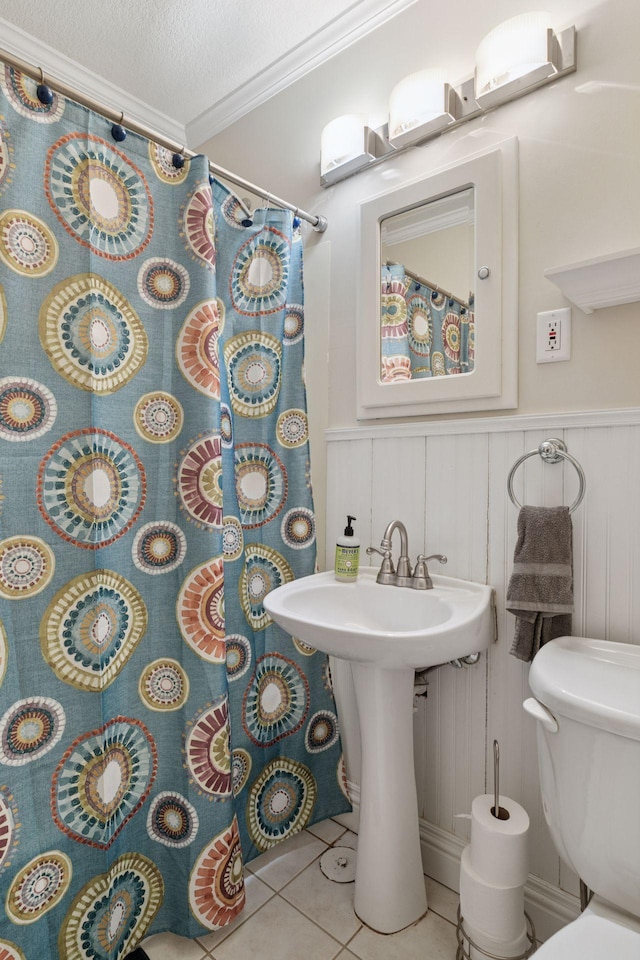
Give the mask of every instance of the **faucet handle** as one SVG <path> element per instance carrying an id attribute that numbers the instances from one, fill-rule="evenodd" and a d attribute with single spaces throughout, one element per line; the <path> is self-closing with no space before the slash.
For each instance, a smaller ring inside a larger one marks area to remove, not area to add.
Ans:
<path id="1" fill-rule="evenodd" d="M 426 556 L 419 554 L 417 558 L 416 565 L 413 574 L 411 585 L 414 589 L 433 589 L 433 583 L 427 567 L 428 560 L 436 559 L 443 564 L 447 564 L 447 557 L 441 554 L 437 554 Z"/>
<path id="2" fill-rule="evenodd" d="M 376 580 L 377 583 L 389 585 L 396 583 L 396 575 L 390 549 L 381 550 L 370 545 L 366 550 L 367 556 L 375 553 L 379 555 L 383 558 Z"/>
<path id="3" fill-rule="evenodd" d="M 449 561 L 446 556 L 441 554 L 434 554 L 426 557 L 420 554 L 419 554 L 417 559 L 419 563 L 421 561 L 426 563 L 428 561 L 434 559 L 438 560 L 441 564 L 445 564 Z"/>

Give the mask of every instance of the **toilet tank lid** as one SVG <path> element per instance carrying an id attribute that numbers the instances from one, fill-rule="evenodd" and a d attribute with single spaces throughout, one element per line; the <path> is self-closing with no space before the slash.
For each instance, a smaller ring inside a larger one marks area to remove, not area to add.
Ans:
<path id="1" fill-rule="evenodd" d="M 560 637 L 544 645 L 534 659 L 529 676 L 529 684 L 535 697 L 558 717 L 566 717 L 635 740 L 640 740 L 640 646 L 580 637 Z"/>

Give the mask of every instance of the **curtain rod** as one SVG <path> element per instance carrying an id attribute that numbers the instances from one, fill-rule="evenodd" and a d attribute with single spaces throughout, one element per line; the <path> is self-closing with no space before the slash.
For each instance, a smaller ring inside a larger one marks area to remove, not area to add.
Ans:
<path id="1" fill-rule="evenodd" d="M 170 150 L 174 153 L 178 153 L 190 159 L 199 155 L 181 144 L 171 141 L 155 130 L 128 118 L 112 108 L 86 95 L 49 75 L 45 76 L 43 70 L 0 48 L 0 59 L 44 85 L 47 81 L 62 95 L 104 116 L 108 119 L 125 125 L 127 129 L 144 137 Z M 316 232 L 323 233 L 327 228 L 328 222 L 325 217 L 308 213 L 291 203 L 280 198 L 263 188 L 208 160 L 209 169 L 212 174 L 219 176 L 283 208 L 291 211 L 300 218 L 310 223 Z"/>
<path id="2" fill-rule="evenodd" d="M 431 289 L 436 291 L 447 298 L 455 300 L 462 306 L 468 308 L 469 306 L 468 302 L 460 299 L 457 295 L 445 290 L 438 285 L 416 274 L 397 262 L 391 260 L 387 260 L 384 265 L 387 266 L 402 266 L 405 274 L 415 281 Z"/>

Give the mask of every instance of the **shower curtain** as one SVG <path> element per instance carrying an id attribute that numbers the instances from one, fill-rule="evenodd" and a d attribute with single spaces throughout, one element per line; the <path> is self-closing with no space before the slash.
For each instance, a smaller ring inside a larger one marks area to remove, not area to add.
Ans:
<path id="1" fill-rule="evenodd" d="M 437 287 L 427 285 L 406 274 L 403 264 L 388 264 L 381 267 L 381 381 L 388 382 L 470 373 L 474 370 L 474 316 L 472 299 L 467 303 L 442 293 Z"/>
<path id="2" fill-rule="evenodd" d="M 229 923 L 244 907 L 243 863 L 317 820 L 350 809 L 327 658 L 275 627 L 261 604 L 267 591 L 314 570 L 315 540 L 303 367 L 302 241 L 287 211 L 262 209 L 252 217 L 228 189 L 210 179 L 205 157 L 181 163 L 165 149 L 130 133 L 124 141 L 109 121 L 60 96 L 41 104 L 33 80 L 6 66 L 0 73 L 0 821 L 0 956 L 5 960 L 119 960 L 149 933 L 169 930 L 189 938 Z"/>

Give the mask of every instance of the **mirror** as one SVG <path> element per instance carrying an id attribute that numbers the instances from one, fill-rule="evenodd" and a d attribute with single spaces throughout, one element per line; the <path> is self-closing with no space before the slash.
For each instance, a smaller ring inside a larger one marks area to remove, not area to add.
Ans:
<path id="1" fill-rule="evenodd" d="M 487 410 L 517 406 L 517 142 L 515 137 L 464 161 L 439 170 L 361 203 L 361 264 L 357 335 L 358 419 L 364 419 Z"/>
<path id="2" fill-rule="evenodd" d="M 386 384 L 405 380 L 473 373 L 474 366 L 474 227 L 475 211 L 473 186 L 441 198 L 422 203 L 407 211 L 386 217 L 380 223 L 381 276 L 380 323 L 381 383 Z"/>

